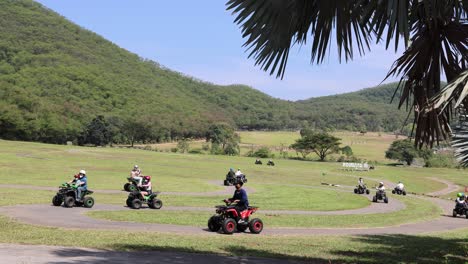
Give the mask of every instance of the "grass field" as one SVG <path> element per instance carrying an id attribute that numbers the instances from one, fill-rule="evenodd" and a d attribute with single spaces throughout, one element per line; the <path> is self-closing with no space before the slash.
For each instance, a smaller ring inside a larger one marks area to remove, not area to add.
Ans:
<path id="1" fill-rule="evenodd" d="M 370 202 L 364 197 L 352 194 L 350 189 L 324 186 L 324 182 L 354 187 L 358 177 L 364 177 L 371 188 L 381 179 L 395 182 L 402 180 L 411 192 L 426 193 L 446 188 L 445 184 L 429 179 L 433 177 L 449 180 L 461 186 L 468 185 L 468 174 L 465 170 L 398 167 L 385 165 L 384 157 L 374 171 L 364 172 L 351 172 L 342 170 L 340 163 L 277 159 L 275 167 L 253 165 L 253 158 L 170 153 L 118 148 L 94 148 L 8 141 L 0 140 L 0 176 L 3 184 L 17 184 L 54 187 L 70 179 L 81 167 L 88 171 L 90 189 L 121 190 L 129 171 L 134 164 L 141 165 L 144 174 L 153 175 L 155 190 L 170 192 L 203 192 L 218 191 L 224 189 L 219 184 L 230 167 L 241 168 L 249 180 L 246 186 L 256 191 L 249 194 L 250 203 L 259 206 L 258 216 L 262 218 L 268 227 L 376 227 L 421 221 L 437 216 L 440 212 L 437 208 L 416 198 L 406 197 L 399 198 L 406 204 L 406 209 L 397 212 L 382 214 L 335 216 L 271 215 L 265 214 L 260 210 L 337 210 L 366 207 Z M 462 231 L 413 236 L 233 236 L 228 239 L 224 236 L 212 236 L 208 239 L 200 235 L 175 235 L 171 234 L 74 230 L 40 227 L 21 224 L 5 217 L 0 217 L 0 243 L 19 243 L 93 247 L 116 250 L 168 250 L 235 255 L 247 255 L 305 259 L 320 262 L 384 263 L 405 262 L 445 263 L 465 263 L 468 259 L 468 228 Z M 211 212 L 143 211 L 125 210 L 92 212 L 93 217 L 123 221 L 169 223 L 204 227 Z M 370 160 L 377 160 L 393 139 L 370 134 L 364 136 L 342 133 L 343 143 L 352 142 L 354 153 Z M 20 204 L 49 203 L 55 191 L 11 189 L 0 189 L 0 206 Z M 209 197 L 171 194 L 162 194 L 161 198 L 166 206 L 194 206 L 211 207 L 220 203 L 221 195 Z M 294 134 L 260 132 L 245 134 L 245 140 L 274 147 L 283 140 L 294 140 Z M 97 192 L 93 195 L 98 203 L 124 205 L 127 193 L 105 194 Z"/>

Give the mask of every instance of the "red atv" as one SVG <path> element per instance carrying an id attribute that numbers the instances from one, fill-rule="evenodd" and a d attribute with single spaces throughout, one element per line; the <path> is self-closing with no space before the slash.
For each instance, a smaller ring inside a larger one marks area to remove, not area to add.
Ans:
<path id="1" fill-rule="evenodd" d="M 247 210 L 242 211 L 239 215 L 234 206 L 227 202 L 225 206 L 216 206 L 216 214 L 211 217 L 208 222 L 208 227 L 210 231 L 215 232 L 219 231 L 221 228 L 225 234 L 232 234 L 236 229 L 240 232 L 244 232 L 248 227 L 251 233 L 258 234 L 263 230 L 263 223 L 261 219 L 256 218 L 249 220 L 250 216 L 257 211 L 258 207 L 253 207 L 249 206 Z"/>

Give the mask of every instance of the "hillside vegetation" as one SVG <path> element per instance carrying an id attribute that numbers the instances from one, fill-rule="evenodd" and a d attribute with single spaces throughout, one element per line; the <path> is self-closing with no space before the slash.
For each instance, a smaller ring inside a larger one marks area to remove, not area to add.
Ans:
<path id="1" fill-rule="evenodd" d="M 115 129 L 122 130 L 126 125 L 146 131 L 144 140 L 158 142 L 185 137 L 202 137 L 212 122 L 225 122 L 242 129 L 296 129 L 310 124 L 321 128 L 342 129 L 393 130 L 402 124 L 404 113 L 389 105 L 391 86 L 342 95 L 292 102 L 273 98 L 259 91 L 243 85 L 220 86 L 200 81 L 163 67 L 155 62 L 144 59 L 119 47 L 96 34 L 78 26 L 39 4 L 29 0 L 5 0 L 0 2 L 0 138 L 60 143 L 79 138 L 83 130 L 95 118 L 101 114 Z M 129 135 L 123 133 L 117 141 L 128 141 Z"/>

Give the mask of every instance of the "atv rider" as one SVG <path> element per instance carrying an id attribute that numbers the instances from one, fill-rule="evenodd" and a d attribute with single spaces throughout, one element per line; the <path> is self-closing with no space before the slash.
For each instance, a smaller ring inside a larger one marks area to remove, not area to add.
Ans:
<path id="1" fill-rule="evenodd" d="M 245 222 L 241 217 L 241 212 L 248 209 L 249 204 L 247 194 L 246 192 L 243 188 L 242 190 L 243 182 L 238 180 L 235 186 L 236 189 L 232 198 L 223 200 L 227 203 L 236 203 L 235 208 L 238 214 L 239 219 L 239 223 Z"/>
<path id="2" fill-rule="evenodd" d="M 230 169 L 227 174 L 226 176 L 226 180 L 229 181 L 230 181 L 235 178 L 236 175 L 233 168 L 230 168 Z"/>
<path id="3" fill-rule="evenodd" d="M 395 188 L 401 191 L 405 190 L 404 189 L 404 184 L 400 181 L 399 181 Z"/>
<path id="4" fill-rule="evenodd" d="M 235 174 L 236 177 L 238 177 L 242 175 L 243 175 L 243 174 L 240 169 L 239 167 Z"/>
<path id="5" fill-rule="evenodd" d="M 385 192 L 385 187 L 383 182 L 379 182 L 379 187 L 378 185 L 377 190 L 381 192 Z"/>
<path id="6" fill-rule="evenodd" d="M 75 183 L 75 184 L 77 187 L 77 194 L 76 201 L 80 202 L 82 198 L 82 193 L 86 191 L 87 189 L 87 180 L 86 171 L 84 170 L 80 170 L 78 175 L 78 179 Z"/>
<path id="7" fill-rule="evenodd" d="M 460 193 L 457 194 L 456 204 L 455 209 L 466 208 L 467 206 L 466 197 L 465 199 L 465 194 L 460 192 Z"/>
<path id="8" fill-rule="evenodd" d="M 140 189 L 143 196 L 151 195 L 152 193 L 152 187 L 151 180 L 151 176 L 144 176 L 143 179 L 143 184 L 138 186 Z"/>
<path id="9" fill-rule="evenodd" d="M 136 185 L 141 185 L 142 183 L 143 178 L 142 175 L 142 171 L 140 170 L 138 165 L 134 165 L 134 166 L 131 172 L 130 173 L 130 177 L 138 181 L 138 184 Z"/>
<path id="10" fill-rule="evenodd" d="M 360 177 L 358 180 L 358 186 L 363 189 L 365 188 L 365 185 L 363 179 Z"/>

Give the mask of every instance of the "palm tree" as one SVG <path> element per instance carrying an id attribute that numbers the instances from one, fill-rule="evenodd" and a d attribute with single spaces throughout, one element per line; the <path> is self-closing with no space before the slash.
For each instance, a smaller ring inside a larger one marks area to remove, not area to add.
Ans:
<path id="1" fill-rule="evenodd" d="M 400 82 L 395 94 L 399 96 L 399 108 L 405 106 L 407 110 L 414 112 L 415 144 L 419 147 L 448 139 L 451 132 L 449 124 L 454 106 L 468 106 L 464 99 L 468 93 L 468 26 L 467 22 L 468 0 L 229 0 L 226 7 L 236 15 L 235 22 L 241 26 L 243 37 L 247 39 L 244 45 L 249 51 L 249 58 L 253 57 L 256 65 L 280 78 L 284 76 L 290 48 L 294 45 L 306 45 L 307 41 L 311 41 L 311 62 L 321 64 L 330 48 L 332 39 L 336 40 L 339 60 L 351 61 L 357 52 L 361 56 L 370 51 L 370 43 L 385 42 L 387 50 L 393 44 L 396 51 L 403 44 L 406 52 L 394 62 L 385 79 L 391 76 L 400 76 Z M 448 86 L 441 90 L 442 76 L 445 76 Z"/>

